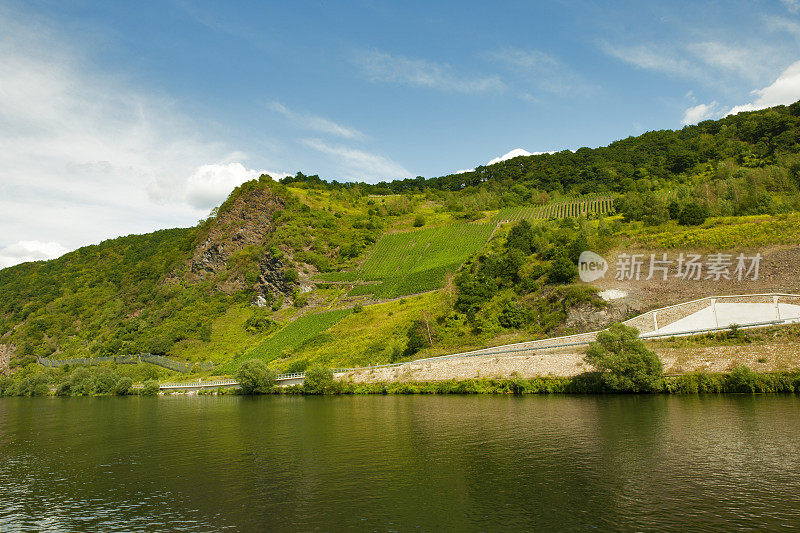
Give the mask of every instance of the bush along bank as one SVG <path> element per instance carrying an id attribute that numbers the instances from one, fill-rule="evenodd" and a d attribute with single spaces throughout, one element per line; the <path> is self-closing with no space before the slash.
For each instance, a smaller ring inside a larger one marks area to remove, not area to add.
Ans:
<path id="1" fill-rule="evenodd" d="M 43 368 L 36 365 L 30 365 L 12 376 L 0 376 L 0 396 L 60 396 L 65 397 L 88 396 L 121 396 L 133 394 L 155 396 L 159 391 L 159 372 L 136 372 L 132 377 L 114 366 L 91 367 L 83 366 L 70 367 L 66 366 L 57 369 Z M 134 377 L 141 382 L 141 386 L 134 386 Z"/>
<path id="2" fill-rule="evenodd" d="M 636 391 L 612 388 L 605 384 L 598 373 L 585 374 L 571 378 L 550 376 L 527 379 L 518 378 L 502 379 L 476 379 L 439 381 L 359 383 L 334 381 L 320 391 L 316 386 L 309 392 L 301 385 L 271 388 L 266 394 L 321 394 L 344 395 L 395 394 L 508 394 L 517 395 L 540 394 L 599 394 L 632 393 L 668 394 L 737 393 L 800 393 L 800 372 L 758 373 L 746 367 L 739 367 L 728 373 L 707 373 L 699 372 L 677 376 L 664 377 L 659 387 L 646 391 Z"/>

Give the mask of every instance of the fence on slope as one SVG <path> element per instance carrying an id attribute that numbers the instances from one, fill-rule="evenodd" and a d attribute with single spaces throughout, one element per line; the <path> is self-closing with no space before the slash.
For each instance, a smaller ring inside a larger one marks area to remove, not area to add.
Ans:
<path id="1" fill-rule="evenodd" d="M 214 366 L 213 361 L 207 361 L 195 363 L 181 361 L 167 357 L 148 353 L 142 353 L 138 354 L 134 354 L 115 356 L 104 356 L 81 358 L 73 358 L 59 359 L 43 357 L 37 357 L 38 364 L 47 367 L 53 368 L 68 365 L 84 365 L 88 366 L 97 365 L 104 363 L 131 364 L 151 363 L 178 372 L 187 373 L 193 370 L 198 371 L 206 371 L 213 370 Z"/>

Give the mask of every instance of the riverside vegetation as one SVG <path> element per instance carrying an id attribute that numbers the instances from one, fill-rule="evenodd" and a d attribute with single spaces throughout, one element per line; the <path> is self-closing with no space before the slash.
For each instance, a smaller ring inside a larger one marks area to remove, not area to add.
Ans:
<path id="1" fill-rule="evenodd" d="M 596 370 L 570 378 L 549 376 L 527 379 L 512 376 L 508 379 L 476 379 L 429 382 L 357 383 L 335 380 L 331 369 L 316 364 L 306 369 L 304 384 L 285 387 L 276 387 L 276 374 L 264 361 L 251 359 L 240 364 L 235 375 L 240 387 L 215 393 L 248 395 L 267 394 L 540 394 L 656 393 L 679 394 L 714 393 L 800 393 L 800 372 L 758 373 L 745 366 L 738 366 L 729 373 L 694 372 L 678 376 L 664 376 L 662 363 L 638 336 L 636 329 L 618 323 L 598 335 L 598 340 L 591 344 L 585 358 Z M 0 396 L 94 396 L 135 394 L 151 397 L 159 392 L 158 381 L 151 375 L 139 389 L 134 389 L 130 375 L 121 375 L 115 367 L 90 369 L 85 367 L 37 370 L 30 369 L 22 379 L 0 378 Z M 740 336 L 740 330 L 733 330 L 729 335 Z M 215 394 L 210 391 L 200 391 L 200 394 Z"/>
<path id="2" fill-rule="evenodd" d="M 797 245 L 800 235 L 800 102 L 737 115 L 672 131 L 653 131 L 599 148 L 515 158 L 465 173 L 371 184 L 330 182 L 300 173 L 276 182 L 266 175 L 237 187 L 225 202 L 194 227 L 127 236 L 77 250 L 52 261 L 31 262 L 0 270 L 0 355 L 10 353 L 9 374 L 14 387 L 42 371 L 36 367 L 36 357 L 91 357 L 146 352 L 194 362 L 212 359 L 216 368 L 232 376 L 249 360 L 260 360 L 275 373 L 389 363 L 497 344 L 571 333 L 568 317 L 578 309 L 602 310 L 607 306 L 592 287 L 575 283 L 577 255 L 585 249 L 603 252 L 618 247 L 726 249 L 747 241 L 754 245 Z M 599 351 L 594 362 L 605 362 L 609 353 Z M 58 388 L 55 377 L 46 377 L 48 385 Z"/>

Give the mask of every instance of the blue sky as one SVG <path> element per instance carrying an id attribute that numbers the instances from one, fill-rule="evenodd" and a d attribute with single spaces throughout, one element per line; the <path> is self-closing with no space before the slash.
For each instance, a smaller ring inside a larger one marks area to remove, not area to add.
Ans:
<path id="1" fill-rule="evenodd" d="M 516 148 L 539 151 L 595 147 L 652 129 L 672 128 L 735 111 L 795 101 L 800 92 L 800 0 L 697 2 L 465 2 L 118 2 L 0 1 L 0 213 L 0 266 L 49 256 L 112 236 L 194 223 L 220 201 L 235 185 L 264 171 L 278 176 L 300 170 L 330 179 L 374 181 L 420 175 L 431 177 L 473 167 Z"/>

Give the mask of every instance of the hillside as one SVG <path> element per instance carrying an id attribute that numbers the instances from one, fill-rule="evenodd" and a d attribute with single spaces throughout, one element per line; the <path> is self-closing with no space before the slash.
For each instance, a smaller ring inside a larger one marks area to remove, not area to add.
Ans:
<path id="1" fill-rule="evenodd" d="M 377 184 L 327 182 L 301 173 L 277 182 L 266 176 L 244 184 L 196 227 L 123 237 L 80 249 L 52 261 L 28 263 L 0 270 L 0 362 L 15 371 L 35 362 L 35 357 L 92 357 L 147 352 L 187 361 L 213 360 L 223 372 L 232 372 L 243 359 L 261 358 L 280 371 L 300 370 L 317 361 L 333 367 L 374 364 L 595 328 L 646 309 L 713 292 L 746 292 L 800 289 L 800 173 L 800 107 L 800 103 L 701 123 L 678 131 L 651 132 L 600 148 L 518 157 L 466 173 Z M 661 254 L 731 252 L 764 255 L 762 277 L 754 282 L 735 280 L 659 283 L 657 279 L 618 281 L 609 276 L 590 285 L 577 282 L 575 264 L 581 251 L 590 249 L 612 258 L 620 253 Z M 622 290 L 626 296 L 606 302 L 596 293 L 607 289 Z"/>

